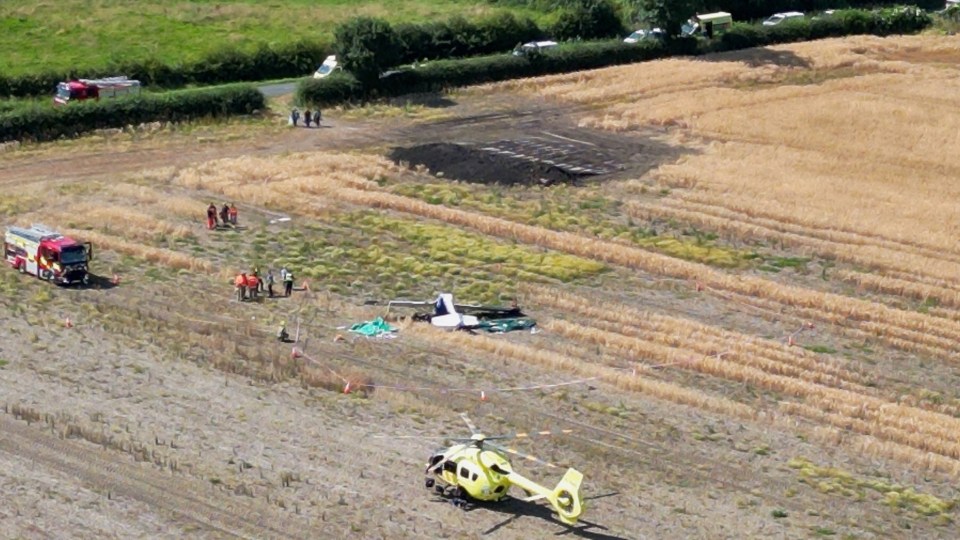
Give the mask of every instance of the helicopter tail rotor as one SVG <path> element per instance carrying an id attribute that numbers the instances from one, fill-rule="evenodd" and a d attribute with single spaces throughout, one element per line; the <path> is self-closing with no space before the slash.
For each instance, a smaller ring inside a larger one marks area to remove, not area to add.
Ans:
<path id="1" fill-rule="evenodd" d="M 575 469 L 569 468 L 551 494 L 546 497 L 557 511 L 561 521 L 569 525 L 575 524 L 577 520 L 583 511 L 583 502 L 581 492 L 581 485 L 583 478 L 583 474 Z"/>
<path id="2" fill-rule="evenodd" d="M 584 505 L 581 490 L 581 486 L 583 479 L 583 474 L 575 469 L 569 468 L 554 489 L 550 489 L 512 470 L 507 472 L 507 476 L 512 484 L 524 490 L 528 495 L 523 501 L 546 500 L 557 513 L 560 521 L 568 525 L 575 524 L 584 510 Z"/>

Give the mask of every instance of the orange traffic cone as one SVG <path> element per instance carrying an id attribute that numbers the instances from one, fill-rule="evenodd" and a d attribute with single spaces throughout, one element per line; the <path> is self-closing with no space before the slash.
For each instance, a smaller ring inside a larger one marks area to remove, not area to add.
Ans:
<path id="1" fill-rule="evenodd" d="M 788 346 L 794 346 L 796 343 L 793 335 L 789 335 L 791 336 L 788 336 L 788 343 L 787 341 Z"/>
<path id="2" fill-rule="evenodd" d="M 487 398 L 484 391 L 481 391 L 480 394 L 480 400 L 485 402 L 486 400 L 487 402 Z"/>
<path id="3" fill-rule="evenodd" d="M 68 328 L 72 328 L 73 326 L 71 319 L 68 317 L 67 317 L 64 322 L 65 327 Z"/>
<path id="4" fill-rule="evenodd" d="M 301 356 L 301 352 L 295 347 L 293 347 L 291 353 L 291 358 L 298 358 Z"/>
<path id="5" fill-rule="evenodd" d="M 112 277 L 111 282 L 114 286 L 119 285 L 119 284 L 121 280 L 118 274 L 114 273 Z"/>
<path id="6" fill-rule="evenodd" d="M 349 394 L 351 389 L 351 385 L 349 381 L 347 381 L 343 391 L 344 394 Z"/>

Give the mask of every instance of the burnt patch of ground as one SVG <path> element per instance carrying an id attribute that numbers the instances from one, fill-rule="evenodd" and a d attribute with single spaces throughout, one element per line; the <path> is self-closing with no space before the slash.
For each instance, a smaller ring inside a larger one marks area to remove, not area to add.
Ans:
<path id="1" fill-rule="evenodd" d="M 559 183 L 576 183 L 584 174 L 579 174 L 565 170 L 553 164 L 502 153 L 487 149 L 453 143 L 429 143 L 405 148 L 394 148 L 388 156 L 397 163 L 406 163 L 411 167 L 424 166 L 434 175 L 450 179 L 477 183 L 511 185 L 549 185 Z"/>

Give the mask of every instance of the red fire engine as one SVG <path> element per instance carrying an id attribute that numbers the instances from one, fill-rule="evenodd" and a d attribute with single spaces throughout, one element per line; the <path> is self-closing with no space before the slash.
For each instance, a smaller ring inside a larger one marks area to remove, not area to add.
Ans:
<path id="1" fill-rule="evenodd" d="M 73 101 L 82 101 L 82 100 L 119 97 L 125 95 L 139 95 L 141 88 L 140 81 L 121 76 L 98 79 L 78 79 L 59 83 L 54 98 L 54 105 L 63 105 Z"/>
<path id="2" fill-rule="evenodd" d="M 93 256 L 92 243 L 80 243 L 40 225 L 34 225 L 29 228 L 9 227 L 4 238 L 4 250 L 6 261 L 15 269 L 58 284 L 89 283 L 88 265 Z"/>

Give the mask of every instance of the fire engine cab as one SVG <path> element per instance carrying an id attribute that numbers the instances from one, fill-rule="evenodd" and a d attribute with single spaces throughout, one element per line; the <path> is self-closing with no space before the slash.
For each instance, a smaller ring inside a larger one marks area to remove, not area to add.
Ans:
<path id="1" fill-rule="evenodd" d="M 93 256 L 92 243 L 80 243 L 40 225 L 34 225 L 29 228 L 9 227 L 6 232 L 4 240 L 4 250 L 6 261 L 14 268 L 23 273 L 34 275 L 58 284 L 89 283 L 88 265 Z"/>
<path id="2" fill-rule="evenodd" d="M 91 99 L 112 98 L 128 95 L 139 95 L 141 88 L 140 81 L 121 76 L 98 79 L 78 79 L 59 83 L 54 98 L 54 105 L 63 105 L 73 101 L 79 101 Z"/>

